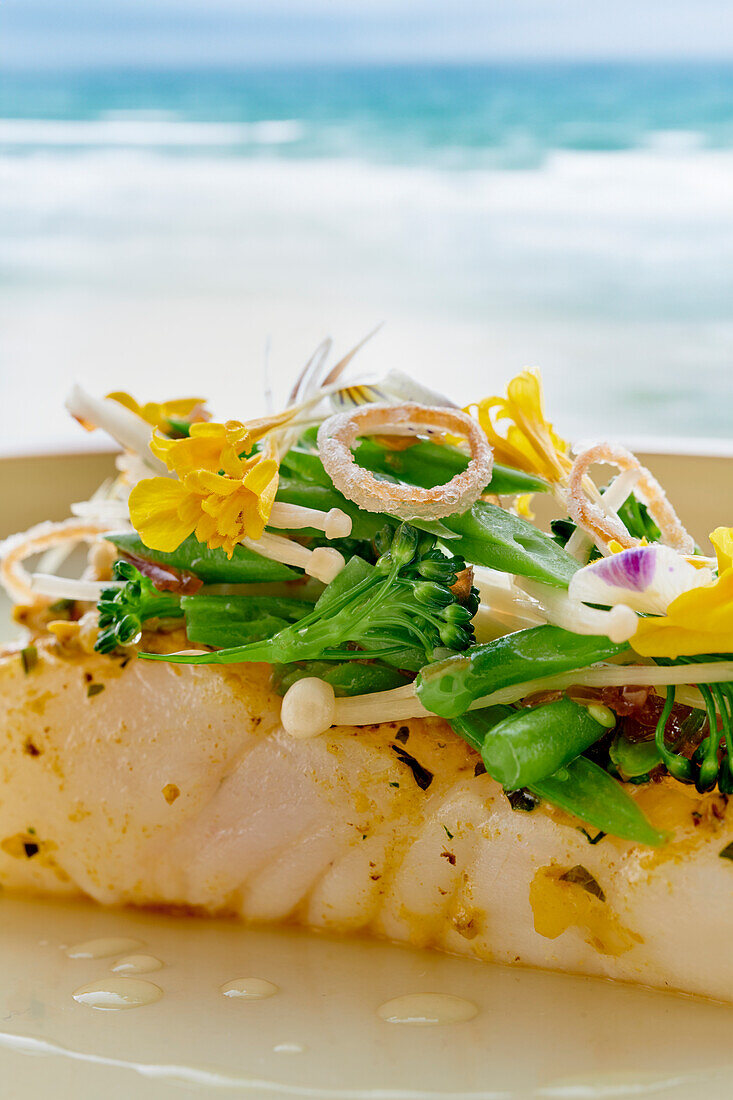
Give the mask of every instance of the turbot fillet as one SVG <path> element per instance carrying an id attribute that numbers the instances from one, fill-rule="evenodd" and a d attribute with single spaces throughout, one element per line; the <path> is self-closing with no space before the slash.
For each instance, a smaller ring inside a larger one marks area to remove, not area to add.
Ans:
<path id="1" fill-rule="evenodd" d="M 4 788 L 0 808 L 0 880 L 7 889 L 63 895 L 84 894 L 106 905 L 159 906 L 240 917 L 249 921 L 290 921 L 316 928 L 371 934 L 479 958 L 623 979 L 732 1000 L 733 956 L 730 945 L 733 863 L 718 854 L 733 837 L 733 815 L 720 794 L 701 795 L 669 780 L 636 789 L 650 820 L 673 833 L 673 842 L 657 850 L 606 837 L 592 845 L 576 821 L 544 806 L 515 811 L 501 788 L 483 772 L 480 758 L 438 718 L 330 730 L 322 737 L 297 741 L 283 731 L 278 722 L 280 699 L 270 691 L 267 665 L 187 668 L 64 651 L 50 639 L 37 645 L 37 663 L 27 672 L 19 651 L 6 648 L 0 660 L 0 763 Z"/>

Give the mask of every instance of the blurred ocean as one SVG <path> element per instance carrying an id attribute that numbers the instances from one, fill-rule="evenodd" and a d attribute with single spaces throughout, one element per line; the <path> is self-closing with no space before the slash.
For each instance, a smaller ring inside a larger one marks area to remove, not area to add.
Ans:
<path id="1" fill-rule="evenodd" d="M 381 320 L 386 327 L 362 355 L 365 370 L 401 366 L 465 401 L 494 390 L 525 364 L 542 367 L 551 410 L 561 430 L 577 435 L 733 438 L 733 65 L 527 65 L 173 72 L 21 73 L 0 75 L 0 398 L 6 411 L 1 451 L 75 444 L 58 405 L 74 377 L 97 390 L 127 388 L 144 398 L 199 391 L 241 418 L 261 410 L 265 371 L 279 394 L 322 336 L 331 333 L 343 351 Z"/>

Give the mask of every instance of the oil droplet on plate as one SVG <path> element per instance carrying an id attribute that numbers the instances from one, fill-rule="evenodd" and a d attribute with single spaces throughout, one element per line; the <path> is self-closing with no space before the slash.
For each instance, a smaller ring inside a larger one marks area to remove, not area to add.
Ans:
<path id="1" fill-rule="evenodd" d="M 110 968 L 112 972 L 126 975 L 151 973 L 161 969 L 165 964 L 155 956 L 143 954 L 132 954 L 124 957 L 116 961 Z"/>
<path id="2" fill-rule="evenodd" d="M 305 1052 L 307 1048 L 303 1045 L 298 1043 L 285 1043 L 276 1044 L 272 1049 L 276 1053 L 298 1054 Z"/>
<path id="3" fill-rule="evenodd" d="M 264 979 L 258 978 L 239 978 L 222 985 L 220 991 L 226 997 L 251 1000 L 268 998 L 280 991 L 278 986 Z"/>
<path id="4" fill-rule="evenodd" d="M 96 959 L 108 957 L 114 955 L 121 955 L 143 945 L 141 941 L 129 938 L 116 937 L 108 937 L 89 940 L 68 947 L 66 953 L 69 958 L 78 959 Z"/>
<path id="5" fill-rule="evenodd" d="M 469 1021 L 478 1014 L 478 1007 L 468 1000 L 448 994 L 436 993 L 418 993 L 398 997 L 384 1003 L 378 1008 L 377 1015 L 386 1022 L 419 1026 L 442 1025 Z"/>
<path id="6" fill-rule="evenodd" d="M 80 987 L 72 995 L 76 1002 L 95 1009 L 112 1011 L 140 1007 L 154 1003 L 163 996 L 163 990 L 152 982 L 122 977 L 106 979 Z"/>

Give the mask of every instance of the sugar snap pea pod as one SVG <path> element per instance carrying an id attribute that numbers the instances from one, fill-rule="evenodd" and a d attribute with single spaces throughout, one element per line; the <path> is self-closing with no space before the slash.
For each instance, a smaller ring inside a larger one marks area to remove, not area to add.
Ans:
<path id="1" fill-rule="evenodd" d="M 469 511 L 444 518 L 442 523 L 460 537 L 450 546 L 467 560 L 475 564 L 541 581 L 556 587 L 567 588 L 570 580 L 580 566 L 556 541 L 536 528 L 533 524 L 497 506 L 479 501 Z"/>
<path id="2" fill-rule="evenodd" d="M 402 686 L 409 682 L 408 677 L 396 669 L 380 663 L 367 663 L 359 661 L 333 662 L 321 661 L 308 661 L 295 664 L 275 666 L 273 682 L 276 691 L 283 696 L 294 682 L 305 677 L 316 677 L 331 684 L 337 697 L 366 694 L 387 690 Z"/>
<path id="3" fill-rule="evenodd" d="M 598 765 L 581 755 L 565 767 L 558 770 L 555 774 L 530 785 L 530 790 L 553 805 L 574 815 L 584 822 L 610 835 L 652 847 L 663 845 L 668 838 L 666 834 L 655 829 L 620 783 Z"/>
<path id="4" fill-rule="evenodd" d="M 416 690 L 420 700 L 426 708 L 442 717 L 451 719 L 466 712 L 474 701 L 502 688 L 528 680 L 584 668 L 622 652 L 629 647 L 612 643 L 604 636 L 577 635 L 559 627 L 543 625 L 525 629 L 472 648 L 467 652 L 424 666 L 416 682 Z"/>
<path id="5" fill-rule="evenodd" d="M 361 439 L 354 448 L 354 456 L 358 465 L 373 472 L 390 475 L 410 484 L 429 489 L 444 483 L 465 470 L 468 464 L 468 457 L 455 447 L 424 441 L 420 441 L 403 450 L 396 450 L 382 446 L 373 439 Z M 494 464 L 491 480 L 486 487 L 487 491 L 498 494 L 537 493 L 548 492 L 549 486 L 543 479 L 512 468 Z"/>
<path id="6" fill-rule="evenodd" d="M 566 697 L 555 702 L 533 708 L 515 710 L 487 732 L 480 750 L 487 772 L 508 790 L 531 786 L 563 767 L 598 740 L 606 729 L 587 710 Z"/>
<path id="7" fill-rule="evenodd" d="M 196 595 L 181 598 L 181 606 L 186 616 L 186 627 L 189 640 L 194 643 L 224 648 L 242 645 L 270 637 L 313 610 L 313 604 L 307 601 L 273 596 Z"/>
<path id="8" fill-rule="evenodd" d="M 135 532 L 105 534 L 106 539 L 111 542 L 123 553 L 127 552 L 155 563 L 164 564 L 195 574 L 206 584 L 272 583 L 295 579 L 302 575 L 300 571 L 273 560 L 268 559 L 242 546 L 236 546 L 230 560 L 222 549 L 210 549 L 190 535 L 174 552 L 167 553 L 149 549 Z"/>
<path id="9" fill-rule="evenodd" d="M 504 719 L 518 712 L 513 707 L 500 704 L 470 711 L 450 720 L 450 727 L 477 751 L 481 752 L 485 741 L 490 731 Z"/>
<path id="10" fill-rule="evenodd" d="M 618 736 L 614 741 L 610 749 L 610 758 L 615 766 L 624 778 L 633 779 L 646 775 L 663 761 L 654 741 L 631 742 L 622 736 Z"/>

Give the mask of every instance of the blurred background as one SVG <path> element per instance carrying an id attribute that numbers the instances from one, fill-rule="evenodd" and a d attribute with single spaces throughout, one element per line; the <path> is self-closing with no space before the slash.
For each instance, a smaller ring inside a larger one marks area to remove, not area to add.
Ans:
<path id="1" fill-rule="evenodd" d="M 201 393 L 226 417 L 246 418 L 263 410 L 266 377 L 279 400 L 315 345 L 328 334 L 343 353 L 379 322 L 386 325 L 359 357 L 365 371 L 398 367 L 466 402 L 496 390 L 525 365 L 542 368 L 552 418 L 563 433 L 584 437 L 603 432 L 631 441 L 650 436 L 714 450 L 733 438 L 733 34 L 733 10 L 725 0 L 312 0 L 3 0 L 0 11 L 0 453 L 83 447 L 84 435 L 62 412 L 63 396 L 74 379 L 97 392 L 123 388 L 144 400 Z"/>

